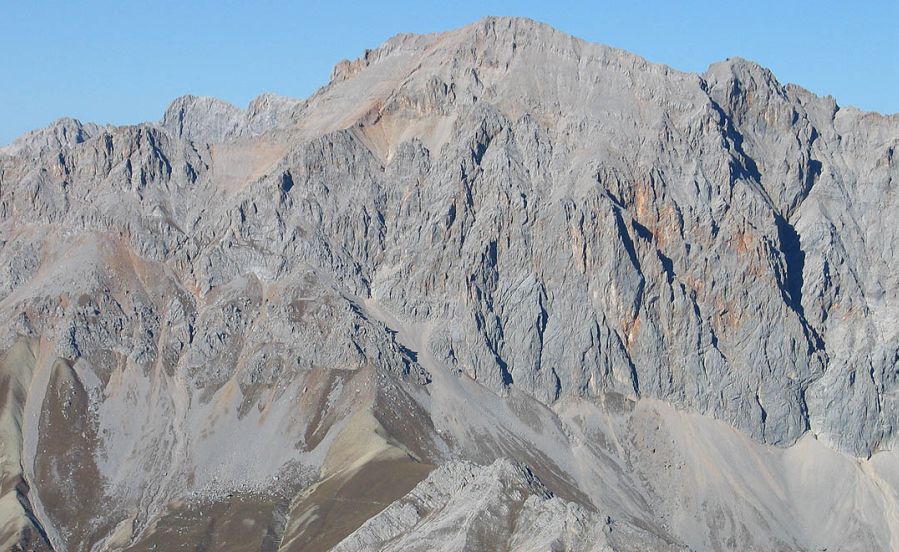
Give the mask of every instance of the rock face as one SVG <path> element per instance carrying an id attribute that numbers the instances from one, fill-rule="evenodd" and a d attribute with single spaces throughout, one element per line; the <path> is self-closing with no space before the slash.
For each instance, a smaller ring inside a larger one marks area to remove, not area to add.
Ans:
<path id="1" fill-rule="evenodd" d="M 489 18 L 453 32 L 400 36 L 335 68 L 331 82 L 306 101 L 263 95 L 244 110 L 212 98 L 180 97 L 157 123 L 112 128 L 64 120 L 0 149 L 0 440 L 0 541 L 6 548 L 66 551 L 157 550 L 367 550 L 891 550 L 899 547 L 899 279 L 897 201 L 899 118 L 857 111 L 775 79 L 768 70 L 739 58 L 715 64 L 703 75 L 677 72 L 622 51 L 581 41 L 527 19 Z"/>

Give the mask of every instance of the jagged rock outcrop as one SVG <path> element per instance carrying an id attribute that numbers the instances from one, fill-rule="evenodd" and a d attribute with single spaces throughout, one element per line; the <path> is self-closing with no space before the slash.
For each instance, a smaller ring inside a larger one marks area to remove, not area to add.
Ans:
<path id="1" fill-rule="evenodd" d="M 0 155 L 17 156 L 26 157 L 39 155 L 46 152 L 53 152 L 65 147 L 81 143 L 103 131 L 104 127 L 91 123 L 86 124 L 71 118 L 62 118 L 45 128 L 26 133 L 7 146 L 0 147 Z"/>
<path id="2" fill-rule="evenodd" d="M 447 551 L 504 550 L 517 551 L 540 550 L 600 551 L 623 550 L 677 550 L 681 548 L 639 528 L 620 523 L 554 496 L 526 466 L 516 465 L 504 458 L 488 466 L 482 467 L 463 462 L 447 463 L 433 472 L 411 492 L 369 520 L 335 548 L 335 552 L 364 551 Z"/>
<path id="3" fill-rule="evenodd" d="M 397 36 L 357 60 L 338 63 L 330 83 L 305 101 L 261 95 L 245 111 L 219 100 L 186 96 L 175 101 L 159 122 L 112 128 L 64 120 L 0 150 L 0 347 L 14 399 L 0 403 L 6 457 L 2 500 L 22 505 L 4 510 L 2 538 L 72 550 L 188 549 L 200 538 L 217 550 L 435 549 L 559 550 L 701 549 L 889 549 L 899 543 L 897 428 L 899 424 L 899 268 L 893 249 L 899 117 L 860 112 L 776 79 L 767 69 L 738 58 L 712 65 L 704 75 L 682 73 L 616 49 L 584 42 L 527 19 L 490 18 L 449 33 Z M 832 485 L 858 494 L 853 510 L 825 491 Z M 809 465 L 828 479 L 808 478 Z"/>
<path id="4" fill-rule="evenodd" d="M 175 137 L 190 141 L 209 143 L 221 142 L 230 134 L 236 130 L 244 112 L 235 106 L 219 99 L 207 97 L 197 97 L 188 95 L 176 99 L 168 108 L 160 124 L 162 128 Z"/>

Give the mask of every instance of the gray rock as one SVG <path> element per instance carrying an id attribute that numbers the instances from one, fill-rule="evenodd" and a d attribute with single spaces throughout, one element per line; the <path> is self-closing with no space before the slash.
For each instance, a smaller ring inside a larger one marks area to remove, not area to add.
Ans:
<path id="1" fill-rule="evenodd" d="M 868 492 L 855 511 L 833 510 L 845 532 L 820 533 L 850 546 L 887 549 L 896 514 L 887 496 L 897 488 L 896 434 L 899 423 L 899 267 L 894 253 L 899 117 L 860 112 L 776 79 L 768 70 L 740 58 L 717 63 L 702 75 L 682 73 L 622 51 L 581 41 L 528 19 L 490 18 L 445 34 L 397 36 L 355 61 L 337 64 L 331 82 L 305 101 L 261 95 L 245 111 L 214 98 L 180 97 L 157 123 L 112 128 L 64 120 L 0 150 L 0 351 L 40 341 L 34 367 L 26 371 L 28 399 L 21 403 L 22 469 L 34 525 L 56 550 L 123 550 L 192 538 L 167 524 L 196 514 L 195 529 L 215 518 L 219 542 L 234 542 L 227 516 L 245 515 L 267 528 L 249 548 L 263 548 L 271 535 L 312 535 L 343 550 L 424 548 L 445 537 L 446 550 L 476 549 L 481 537 L 513 549 L 713 549 L 717 546 L 809 547 L 818 542 L 809 520 L 820 513 L 803 501 L 829 504 L 824 481 L 782 481 L 770 473 L 805 473 L 810 438 L 833 481 Z M 656 419 L 639 409 L 658 401 L 686 412 L 678 422 L 709 434 L 707 457 L 692 459 L 729 475 L 709 483 L 700 469 L 690 473 L 702 494 L 680 485 L 653 455 L 670 441 L 640 432 L 631 452 L 621 445 Z M 334 529 L 325 515 L 293 517 L 291 508 L 338 484 L 353 490 L 356 476 L 394 463 L 412 475 L 378 494 L 380 509 Z M 76 391 L 87 458 L 55 459 L 54 438 L 38 428 L 67 407 L 49 382 L 60 369 Z M 107 509 L 76 516 L 54 500 L 54 480 L 43 465 L 71 465 L 75 471 L 56 483 L 98 477 Z M 745 456 L 759 458 L 760 474 L 752 480 L 728 469 Z M 475 516 L 496 516 L 514 528 L 482 532 Z M 841 452 L 858 457 L 860 469 L 841 462 Z M 230 493 L 240 508 L 220 510 Z"/>
<path id="2" fill-rule="evenodd" d="M 169 107 L 163 117 L 160 126 L 173 136 L 190 141 L 212 143 L 221 142 L 238 127 L 241 116 L 241 110 L 235 106 L 219 99 L 208 97 L 198 97 L 187 95 L 176 99 Z"/>

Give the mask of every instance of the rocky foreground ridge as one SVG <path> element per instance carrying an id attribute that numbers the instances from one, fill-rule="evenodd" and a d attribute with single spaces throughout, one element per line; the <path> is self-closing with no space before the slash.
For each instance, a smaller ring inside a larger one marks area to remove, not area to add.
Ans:
<path id="1" fill-rule="evenodd" d="M 489 18 L 449 33 L 398 36 L 335 69 L 329 83 L 306 101 L 262 95 L 243 110 L 212 98 L 179 97 L 158 122 L 116 128 L 66 119 L 0 149 L 0 544 L 4 549 L 72 551 L 203 550 L 899 550 L 899 274 L 897 200 L 899 117 L 862 112 L 776 80 L 769 70 L 739 58 L 716 63 L 702 75 L 685 73 L 521 19 Z"/>

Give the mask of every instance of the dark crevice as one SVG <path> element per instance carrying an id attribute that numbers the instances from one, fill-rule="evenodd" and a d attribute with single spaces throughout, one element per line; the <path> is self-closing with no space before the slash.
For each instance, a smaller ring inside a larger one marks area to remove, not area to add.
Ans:
<path id="1" fill-rule="evenodd" d="M 801 247 L 800 238 L 795 228 L 780 215 L 775 215 L 775 219 L 781 251 L 784 257 L 786 268 L 785 280 L 784 285 L 786 293 L 785 299 L 790 307 L 803 317 L 804 311 L 802 304 L 803 272 L 805 261 L 805 253 Z"/>
<path id="2" fill-rule="evenodd" d="M 763 433 L 764 431 L 764 427 L 766 423 L 768 415 L 764 407 L 760 401 L 760 398 L 758 394 L 756 394 L 755 398 L 758 406 L 760 410 L 761 423 L 763 427 Z"/>
<path id="3" fill-rule="evenodd" d="M 414 363 L 418 363 L 418 353 L 402 345 L 398 344 L 401 353 L 410 360 Z"/>
<path id="4" fill-rule="evenodd" d="M 713 328 L 710 328 L 709 331 L 710 344 L 715 350 L 720 352 L 718 337 Z"/>
<path id="5" fill-rule="evenodd" d="M 548 323 L 549 315 L 545 305 L 547 299 L 545 289 L 541 286 L 540 292 L 538 296 L 538 306 L 540 311 L 538 315 L 537 326 L 537 331 L 539 342 L 539 353 L 537 357 L 537 366 L 538 370 L 543 370 L 542 360 L 545 343 L 545 334 Z M 550 373 L 552 378 L 553 390 L 552 401 L 555 402 L 561 397 L 562 391 L 561 381 L 554 367 L 550 367 Z"/>
<path id="6" fill-rule="evenodd" d="M 650 242 L 652 242 L 654 237 L 651 231 L 643 225 L 636 221 L 637 220 L 632 220 L 631 223 L 636 233 L 640 238 Z"/>
<path id="7" fill-rule="evenodd" d="M 632 240 L 625 224 L 619 211 L 615 210 L 614 212 L 621 241 L 634 267 L 642 274 L 641 266 L 638 259 L 634 244 Z"/>
<path id="8" fill-rule="evenodd" d="M 713 109 L 719 114 L 726 138 L 733 144 L 734 150 L 739 156 L 739 163 L 735 163 L 736 176 L 759 183 L 761 183 L 761 175 L 756 163 L 745 151 L 743 147 L 744 139 L 743 135 L 738 131 L 730 116 L 723 110 L 717 102 L 709 98 Z"/>
<path id="9" fill-rule="evenodd" d="M 672 260 L 658 249 L 655 251 L 661 264 L 666 277 L 667 283 L 670 284 L 674 281 L 675 274 Z M 632 220 L 631 223 L 637 236 L 644 240 L 651 242 L 654 240 L 654 236 L 650 230 L 635 220 Z"/>
<path id="10" fill-rule="evenodd" d="M 606 189 L 602 189 L 604 194 L 618 209 L 627 210 L 627 209 L 619 197 L 618 197 L 612 192 Z"/>
<path id="11" fill-rule="evenodd" d="M 536 337 L 538 341 L 540 354 L 536 357 L 536 365 L 535 367 L 538 371 L 542 369 L 542 353 L 544 345 L 544 338 L 548 320 L 548 313 L 544 305 L 545 297 L 545 290 L 541 287 L 538 297 L 537 306 L 539 310 L 536 325 Z"/>
<path id="12" fill-rule="evenodd" d="M 657 255 L 661 263 L 666 276 L 667 282 L 669 285 L 673 283 L 675 275 L 673 264 L 672 260 L 661 252 L 657 250 Z"/>
<path id="13" fill-rule="evenodd" d="M 627 358 L 630 370 L 631 382 L 634 392 L 639 398 L 640 394 L 640 383 L 636 366 L 631 359 L 629 354 Z"/>
<path id="14" fill-rule="evenodd" d="M 514 382 L 513 378 L 510 372 L 507 364 L 498 354 L 494 353 L 496 362 L 500 369 L 500 373 L 503 385 L 506 386 L 511 386 Z"/>
<path id="15" fill-rule="evenodd" d="M 480 165 L 482 159 L 485 154 L 488 147 L 489 143 L 482 143 L 478 142 L 472 154 L 472 158 L 475 164 L 476 165 Z"/>
<path id="16" fill-rule="evenodd" d="M 785 303 L 798 315 L 810 341 L 810 353 L 816 350 L 824 350 L 824 341 L 816 330 L 807 321 L 802 303 L 802 295 L 804 283 L 804 278 L 803 274 L 806 254 L 802 248 L 799 234 L 791 224 L 779 214 L 775 214 L 775 222 L 777 227 L 780 250 L 784 258 L 786 274 L 782 283 L 782 292 Z"/>
<path id="17" fill-rule="evenodd" d="M 286 172 L 281 176 L 280 188 L 283 193 L 288 193 L 294 187 L 294 182 L 290 173 L 291 172 Z"/>
<path id="18" fill-rule="evenodd" d="M 554 385 L 553 394 L 553 403 L 559 400 L 561 396 L 562 392 L 562 388 L 560 379 L 555 369 L 551 369 L 551 374 L 553 378 Z"/>
<path id="19" fill-rule="evenodd" d="M 790 218 L 802 204 L 809 195 L 820 177 L 823 167 L 822 163 L 815 159 L 809 159 L 804 171 L 800 166 L 800 178 L 802 178 L 802 187 L 800 193 L 792 199 L 792 203 L 787 207 L 786 218 Z"/>

